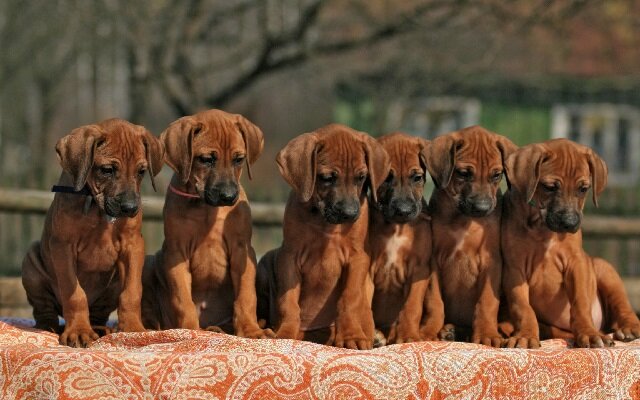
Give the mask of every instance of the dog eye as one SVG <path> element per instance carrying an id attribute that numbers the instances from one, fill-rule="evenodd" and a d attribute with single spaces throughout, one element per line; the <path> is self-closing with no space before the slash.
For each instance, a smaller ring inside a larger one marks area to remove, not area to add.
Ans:
<path id="1" fill-rule="evenodd" d="M 366 174 L 363 173 L 359 174 L 356 178 L 357 182 L 362 183 L 366 178 Z"/>
<path id="2" fill-rule="evenodd" d="M 459 178 L 467 179 L 471 177 L 472 175 L 472 173 L 468 170 L 459 169 L 455 171 L 457 176 L 461 177 Z"/>
<path id="3" fill-rule="evenodd" d="M 502 172 L 497 172 L 492 175 L 491 180 L 493 182 L 499 182 L 501 180 L 502 176 Z"/>
<path id="4" fill-rule="evenodd" d="M 237 156 L 233 159 L 233 163 L 236 165 L 240 165 L 244 162 L 245 158 L 244 156 Z"/>
<path id="5" fill-rule="evenodd" d="M 214 156 L 210 155 L 202 155 L 198 157 L 198 161 L 202 163 L 203 164 L 209 165 L 213 165 L 215 161 L 216 160 Z"/>
<path id="6" fill-rule="evenodd" d="M 555 184 L 543 184 L 543 187 L 546 192 L 552 193 L 557 191 L 558 190 L 558 186 Z"/>
<path id="7" fill-rule="evenodd" d="M 591 187 L 587 186 L 582 186 L 579 188 L 579 192 L 582 194 L 586 193 L 589 189 Z"/>
<path id="8" fill-rule="evenodd" d="M 337 179 L 337 176 L 333 174 L 328 174 L 330 175 L 319 175 L 319 179 L 322 183 L 326 185 L 330 185 L 335 183 Z"/>
<path id="9" fill-rule="evenodd" d="M 139 176 L 143 176 L 145 174 L 146 170 L 145 168 L 140 168 L 142 169 L 138 170 L 138 174 Z"/>
<path id="10" fill-rule="evenodd" d="M 417 174 L 412 177 L 413 182 L 417 183 L 421 183 L 423 181 L 424 177 L 422 174 Z"/>
<path id="11" fill-rule="evenodd" d="M 114 167 L 110 165 L 100 166 L 100 172 L 104 175 L 112 175 L 114 172 Z"/>

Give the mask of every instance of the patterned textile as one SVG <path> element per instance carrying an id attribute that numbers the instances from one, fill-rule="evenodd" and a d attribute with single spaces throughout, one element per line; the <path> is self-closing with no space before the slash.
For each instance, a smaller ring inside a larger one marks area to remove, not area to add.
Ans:
<path id="1" fill-rule="evenodd" d="M 350 399 L 441 398 L 462 399 L 491 398 L 561 399 L 576 398 L 617 399 L 640 398 L 640 340 L 630 343 L 616 342 L 616 347 L 609 349 L 569 349 L 563 340 L 544 341 L 540 350 L 494 349 L 474 344 L 431 342 L 390 346 L 372 351 L 345 350 L 292 340 L 249 340 L 212 332 L 179 330 L 138 333 L 117 333 L 100 338 L 90 349 L 73 349 L 59 345 L 56 335 L 24 327 L 26 322 L 11 320 L 11 325 L 0 321 L 0 399 L 66 398 L 71 399 L 267 399 L 276 398 L 299 399 Z"/>

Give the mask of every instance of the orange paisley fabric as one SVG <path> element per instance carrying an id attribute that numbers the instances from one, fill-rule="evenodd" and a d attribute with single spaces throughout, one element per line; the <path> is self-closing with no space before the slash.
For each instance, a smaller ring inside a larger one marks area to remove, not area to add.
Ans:
<path id="1" fill-rule="evenodd" d="M 546 340 L 540 350 L 496 349 L 465 343 L 428 342 L 390 346 L 372 351 L 352 351 L 291 340 L 249 340 L 218 333 L 178 330 L 138 333 L 116 333 L 101 338 L 88 349 L 73 349 L 59 345 L 57 335 L 26 328 L 14 319 L 10 324 L 0 321 L 0 399 L 30 399 L 53 398 L 76 399 L 312 399 L 480 399 L 561 399 L 576 398 L 615 399 L 640 398 L 640 340 L 630 343 L 617 342 L 613 349 L 568 349 L 565 340 Z"/>

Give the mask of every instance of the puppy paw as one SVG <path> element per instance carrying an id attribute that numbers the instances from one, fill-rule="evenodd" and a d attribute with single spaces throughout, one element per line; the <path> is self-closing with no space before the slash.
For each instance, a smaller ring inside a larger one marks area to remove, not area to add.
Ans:
<path id="1" fill-rule="evenodd" d="M 438 338 L 433 340 L 451 341 L 455 341 L 456 339 L 456 335 L 455 326 L 452 324 L 446 324 L 437 332 L 436 337 Z M 430 339 L 426 339 L 424 340 L 428 340 Z M 424 339 L 424 334 L 423 337 Z"/>
<path id="2" fill-rule="evenodd" d="M 243 332 L 243 334 L 239 334 L 239 333 L 236 335 L 241 336 L 246 338 L 257 339 L 273 339 L 277 337 L 276 335 L 272 330 L 267 328 L 268 329 L 260 329 L 252 330 L 247 332 Z"/>
<path id="3" fill-rule="evenodd" d="M 207 327 L 202 330 L 204 330 L 209 332 L 220 333 L 225 333 L 223 329 L 221 327 L 217 326 L 207 326 Z"/>
<path id="4" fill-rule="evenodd" d="M 502 346 L 503 340 L 502 336 L 497 332 L 484 332 L 474 333 L 471 340 L 473 343 L 480 344 L 487 346 L 494 347 L 498 348 Z"/>
<path id="5" fill-rule="evenodd" d="M 367 338 L 362 331 L 358 332 L 341 332 L 337 330 L 334 345 L 337 347 L 343 348 L 365 350 L 369 350 L 373 348 L 373 338 Z"/>
<path id="6" fill-rule="evenodd" d="M 611 347 L 615 344 L 613 339 L 605 335 L 597 333 L 577 334 L 575 338 L 574 346 L 582 348 L 596 348 Z"/>
<path id="7" fill-rule="evenodd" d="M 525 336 L 514 335 L 505 340 L 502 347 L 511 348 L 534 349 L 540 348 L 540 342 L 538 338 Z"/>
<path id="8" fill-rule="evenodd" d="M 86 348 L 99 338 L 98 334 L 92 329 L 90 327 L 86 328 L 76 328 L 71 326 L 66 328 L 60 336 L 59 341 L 59 344 L 77 348 Z"/>
<path id="9" fill-rule="evenodd" d="M 404 326 L 398 324 L 394 324 L 390 332 L 388 340 L 389 344 L 399 344 L 415 342 L 422 341 L 421 336 L 417 329 L 417 327 L 415 328 Z"/>
<path id="10" fill-rule="evenodd" d="M 387 340 L 385 336 L 381 331 L 376 329 L 374 334 L 373 347 L 374 348 L 378 348 L 383 347 L 387 345 Z"/>
<path id="11" fill-rule="evenodd" d="M 632 321 L 634 322 L 620 324 L 618 328 L 614 331 L 613 335 L 616 340 L 625 341 L 629 341 L 634 340 L 640 338 L 640 323 L 637 323 L 637 321 Z"/>

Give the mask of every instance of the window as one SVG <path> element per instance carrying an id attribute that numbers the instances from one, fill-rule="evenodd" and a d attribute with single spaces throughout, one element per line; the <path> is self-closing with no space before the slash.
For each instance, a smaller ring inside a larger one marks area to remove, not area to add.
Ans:
<path id="1" fill-rule="evenodd" d="M 609 183 L 618 186 L 633 186 L 638 184 L 640 160 L 640 109 L 627 105 L 601 104 L 566 104 L 554 106 L 552 113 L 552 138 L 567 138 L 591 147 L 605 160 L 609 169 Z"/>

